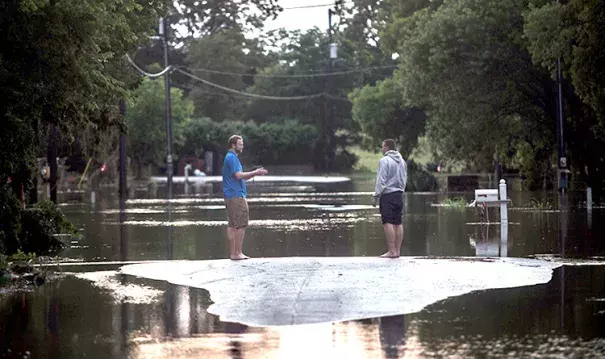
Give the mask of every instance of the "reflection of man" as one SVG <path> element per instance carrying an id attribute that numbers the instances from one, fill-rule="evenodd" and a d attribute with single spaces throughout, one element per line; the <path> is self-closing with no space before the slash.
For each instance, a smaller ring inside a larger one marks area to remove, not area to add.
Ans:
<path id="1" fill-rule="evenodd" d="M 235 260 L 240 260 L 250 258 L 242 253 L 243 240 L 249 219 L 249 211 L 246 199 L 246 188 L 245 181 L 258 175 L 264 175 L 268 173 L 266 169 L 260 168 L 250 172 L 244 172 L 238 157 L 243 151 L 244 146 L 242 136 L 234 135 L 229 138 L 228 143 L 229 150 L 225 157 L 223 167 L 223 188 L 225 205 L 227 210 L 228 218 L 228 222 L 227 235 L 229 243 L 230 259 Z"/>
<path id="2" fill-rule="evenodd" d="M 404 315 L 396 315 L 394 316 L 383 317 L 379 319 L 379 332 L 381 344 L 387 358 L 398 358 L 403 356 L 403 352 L 406 342 L 406 334 L 409 324 Z"/>
<path id="3" fill-rule="evenodd" d="M 388 251 L 379 257 L 385 258 L 398 258 L 400 254 L 403 237 L 402 215 L 403 205 L 403 194 L 405 189 L 407 177 L 407 164 L 396 149 L 394 140 L 390 139 L 385 139 L 382 144 L 382 152 L 384 156 L 380 159 L 375 188 L 375 193 L 372 199 L 372 205 L 375 206 L 379 202 L 380 213 L 387 243 Z"/>

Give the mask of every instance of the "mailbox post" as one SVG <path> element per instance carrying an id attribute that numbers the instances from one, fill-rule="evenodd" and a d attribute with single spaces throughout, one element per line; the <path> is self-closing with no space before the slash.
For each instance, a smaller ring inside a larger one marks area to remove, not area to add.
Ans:
<path id="1" fill-rule="evenodd" d="M 501 246 L 501 256 L 507 256 L 508 230 L 508 206 L 507 189 L 505 180 L 501 179 L 499 182 L 499 189 L 475 189 L 475 206 L 481 205 L 486 207 L 493 207 L 500 206 Z M 487 215 L 487 208 L 486 209 L 486 217 Z"/>

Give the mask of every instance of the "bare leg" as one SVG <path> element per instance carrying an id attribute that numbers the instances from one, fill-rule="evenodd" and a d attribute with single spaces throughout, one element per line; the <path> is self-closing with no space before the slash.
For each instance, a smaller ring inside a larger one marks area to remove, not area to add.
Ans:
<path id="1" fill-rule="evenodd" d="M 235 244 L 236 244 L 235 238 L 236 234 L 236 229 L 233 227 L 227 227 L 227 234 L 229 249 L 229 255 L 231 259 L 235 256 L 236 252 Z"/>
<path id="2" fill-rule="evenodd" d="M 250 258 L 242 253 L 243 241 L 245 233 L 245 227 L 241 227 L 243 228 L 234 229 L 234 252 L 231 253 L 230 258 L 230 259 L 235 260 L 240 260 L 246 259 Z"/>
<path id="3" fill-rule="evenodd" d="M 398 256 L 401 255 L 401 247 L 403 239 L 403 226 L 401 225 L 396 225 L 395 227 L 394 225 L 395 233 L 395 244 L 396 252 Z"/>
<path id="4" fill-rule="evenodd" d="M 387 243 L 388 251 L 379 257 L 386 258 L 395 258 L 399 257 L 399 253 L 396 251 L 395 240 L 395 226 L 389 223 L 385 223 L 383 226 Z"/>

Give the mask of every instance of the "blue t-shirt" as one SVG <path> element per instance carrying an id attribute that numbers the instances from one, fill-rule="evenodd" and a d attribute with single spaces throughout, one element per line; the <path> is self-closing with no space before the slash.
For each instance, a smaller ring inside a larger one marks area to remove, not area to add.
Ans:
<path id="1" fill-rule="evenodd" d="M 238 180 L 234 173 L 244 171 L 238 157 L 233 151 L 228 151 L 225 157 L 222 170 L 223 182 L 223 187 L 224 197 L 227 198 L 246 197 L 246 190 L 245 179 Z"/>

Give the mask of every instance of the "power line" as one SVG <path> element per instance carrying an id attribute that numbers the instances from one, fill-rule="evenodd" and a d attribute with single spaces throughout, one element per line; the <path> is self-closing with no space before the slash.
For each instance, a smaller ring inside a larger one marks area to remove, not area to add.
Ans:
<path id="1" fill-rule="evenodd" d="M 353 73 L 364 72 L 372 71 L 373 70 L 398 68 L 396 65 L 386 65 L 384 66 L 375 66 L 371 67 L 359 68 L 349 70 L 332 72 L 302 74 L 260 74 L 240 73 L 216 70 L 200 68 L 192 69 L 188 69 L 189 71 L 198 72 L 202 72 L 225 75 L 236 76 L 250 76 L 268 78 L 302 78 L 323 77 L 337 75 L 344 75 Z"/>
<path id="2" fill-rule="evenodd" d="M 182 74 L 205 84 L 239 96 L 270 100 L 302 100 L 315 98 L 323 96 L 338 100 L 351 101 L 346 98 L 341 98 L 325 93 L 321 93 L 299 96 L 273 96 L 254 94 L 241 91 L 220 85 L 198 77 L 190 73 L 185 71 L 180 68 L 176 68 L 170 65 L 160 72 L 155 74 L 144 71 L 126 54 L 125 56 L 132 66 L 136 68 L 142 75 L 152 78 L 163 76 L 167 71 L 174 70 Z M 211 93 L 214 95 L 225 95 L 227 94 Z"/>
<path id="3" fill-rule="evenodd" d="M 248 93 L 230 88 L 208 81 L 198 77 L 194 75 L 179 68 L 174 69 L 180 73 L 193 79 L 201 82 L 205 84 L 222 90 L 228 92 L 236 94 L 253 98 L 272 100 L 302 100 L 316 98 L 325 95 L 322 93 L 314 94 L 310 95 L 296 96 L 285 97 L 261 95 Z"/>
<path id="4" fill-rule="evenodd" d="M 299 6 L 283 8 L 283 10 L 293 10 L 300 9 L 313 8 L 328 7 L 335 6 L 335 3 L 328 3 L 330 4 L 325 4 L 307 5 Z M 341 4 L 353 3 L 353 1 L 343 1 L 345 2 L 341 2 Z"/>
<path id="5" fill-rule="evenodd" d="M 128 54 L 125 54 L 126 59 L 130 62 L 132 66 L 136 68 L 140 73 L 148 77 L 153 78 L 159 77 L 162 76 L 173 68 L 172 66 L 168 66 L 161 71 L 161 72 L 153 74 L 154 73 L 149 73 L 140 68 L 130 57 Z"/>

